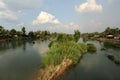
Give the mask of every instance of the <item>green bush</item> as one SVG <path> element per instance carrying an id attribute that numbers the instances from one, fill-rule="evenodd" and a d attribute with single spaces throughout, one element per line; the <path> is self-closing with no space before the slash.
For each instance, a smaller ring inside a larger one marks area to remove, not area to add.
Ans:
<path id="1" fill-rule="evenodd" d="M 72 41 L 72 37 L 71 40 L 67 39 L 71 37 L 69 35 L 69 37 L 65 35 L 60 35 L 57 39 L 57 40 L 50 43 L 51 44 L 52 44 L 49 51 L 48 51 L 46 56 L 43 58 L 43 62 L 45 66 L 47 66 L 51 64 L 56 65 L 60 64 L 61 63 L 63 59 L 69 59 L 73 61 L 75 63 L 77 63 L 80 57 L 86 52 L 87 52 L 87 46 L 81 43 L 78 43 L 73 40 Z"/>
<path id="2" fill-rule="evenodd" d="M 87 47 L 88 52 L 96 52 L 96 48 L 94 44 L 89 43 L 88 42 Z"/>
<path id="3" fill-rule="evenodd" d="M 44 63 L 47 65 L 52 64 L 56 65 L 61 63 L 62 60 L 66 58 L 69 59 L 73 60 L 75 63 L 76 63 L 81 55 L 87 51 L 87 47 L 84 45 L 80 43 L 77 43 L 73 41 L 71 41 L 67 43 L 57 43 L 57 42 L 52 45 L 51 48 L 47 54 L 44 59 Z"/>
<path id="4" fill-rule="evenodd" d="M 104 42 L 104 46 L 108 48 L 112 47 L 115 48 L 120 48 L 120 43 L 119 42 L 115 42 L 108 41 Z"/>

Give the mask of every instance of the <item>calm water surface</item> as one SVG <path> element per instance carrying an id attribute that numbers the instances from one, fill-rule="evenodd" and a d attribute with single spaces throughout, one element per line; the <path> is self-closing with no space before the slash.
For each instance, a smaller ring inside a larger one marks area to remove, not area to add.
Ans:
<path id="1" fill-rule="evenodd" d="M 36 41 L 35 44 L 28 42 L 21 42 L 5 43 L 0 43 L 0 80 L 28 80 L 30 75 L 32 75 L 35 71 L 39 69 L 41 62 L 41 57 L 48 49 L 48 45 L 49 41 L 39 42 Z"/>
<path id="2" fill-rule="evenodd" d="M 98 41 L 90 41 L 86 43 L 91 43 L 95 44 L 95 45 L 97 48 L 97 52 L 95 53 L 88 53 L 84 55 L 78 64 L 79 65 L 77 65 L 73 68 L 71 69 L 67 72 L 66 72 L 62 78 L 62 80 L 120 80 L 120 65 L 115 64 L 114 61 L 110 60 L 106 55 L 107 54 L 113 54 L 116 58 L 120 59 L 120 50 L 118 49 L 112 49 L 110 48 L 104 51 L 101 51 L 101 47 L 103 46 L 103 43 L 99 43 Z"/>
<path id="3" fill-rule="evenodd" d="M 41 59 L 42 57 L 45 53 L 49 49 L 48 46 L 49 41 L 40 42 L 36 41 L 35 44 L 27 42 L 23 42 L 3 43 L 0 44 L 0 80 L 29 80 L 29 76 L 33 74 L 36 70 L 38 70 L 41 64 Z M 86 43 L 94 43 L 97 48 L 97 52 L 95 53 L 89 53 L 85 54 L 77 65 L 65 73 L 63 77 L 62 76 L 62 80 L 120 80 L 120 65 L 115 64 L 114 61 L 113 61 L 108 58 L 107 58 L 106 54 L 112 54 L 117 57 L 115 58 L 120 58 L 120 50 L 118 49 L 114 49 L 110 48 L 104 51 L 100 51 L 101 47 L 103 47 L 103 43 L 100 43 L 96 41 L 90 41 Z M 82 41 L 81 39 L 80 42 Z"/>

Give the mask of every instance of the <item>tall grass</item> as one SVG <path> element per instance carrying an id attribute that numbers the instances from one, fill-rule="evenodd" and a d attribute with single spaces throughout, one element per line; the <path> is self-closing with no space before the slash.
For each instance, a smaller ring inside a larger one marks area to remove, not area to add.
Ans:
<path id="1" fill-rule="evenodd" d="M 88 52 L 92 52 L 90 53 L 96 52 L 97 49 L 96 48 L 94 44 L 89 43 L 88 42 L 87 47 Z"/>
<path id="2" fill-rule="evenodd" d="M 61 63 L 63 59 L 69 59 L 73 61 L 75 63 L 77 63 L 80 57 L 86 52 L 87 52 L 87 46 L 81 43 L 76 43 L 78 42 L 74 41 L 74 38 L 73 40 L 71 35 L 71 38 L 64 34 L 64 35 L 57 36 L 59 37 L 53 42 L 52 43 L 50 49 L 47 53 L 47 54 L 44 58 L 43 60 L 44 66 L 47 66 L 51 64 L 53 65 L 57 65 Z"/>

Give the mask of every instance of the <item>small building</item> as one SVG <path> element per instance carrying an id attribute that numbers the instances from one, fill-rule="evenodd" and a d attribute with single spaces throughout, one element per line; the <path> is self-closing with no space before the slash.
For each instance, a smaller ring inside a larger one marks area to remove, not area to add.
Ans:
<path id="1" fill-rule="evenodd" d="M 114 39 L 114 35 L 107 35 L 106 37 L 109 39 Z"/>

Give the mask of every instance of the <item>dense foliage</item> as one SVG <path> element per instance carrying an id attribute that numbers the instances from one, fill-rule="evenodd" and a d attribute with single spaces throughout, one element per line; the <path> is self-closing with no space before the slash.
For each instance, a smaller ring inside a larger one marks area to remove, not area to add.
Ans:
<path id="1" fill-rule="evenodd" d="M 80 36 L 80 31 L 78 30 L 73 31 L 75 32 L 74 37 L 75 41 L 77 42 L 79 40 Z"/>
<path id="2" fill-rule="evenodd" d="M 89 43 L 88 42 L 87 47 L 88 52 L 96 52 L 96 48 L 94 44 Z"/>
<path id="3" fill-rule="evenodd" d="M 108 59 L 109 59 L 114 62 L 114 63 L 118 65 L 119 63 L 120 65 L 120 59 L 119 58 L 115 58 L 117 57 L 111 54 L 107 54 Z"/>
<path id="4" fill-rule="evenodd" d="M 105 47 L 110 48 L 110 47 L 113 48 L 113 47 L 116 48 L 120 48 L 120 43 L 118 42 L 105 41 L 104 44 Z"/>
<path id="5" fill-rule="evenodd" d="M 7 41 L 5 40 L 10 41 L 19 40 L 23 40 L 36 39 L 41 39 L 46 40 L 44 39 L 49 39 L 51 35 L 49 31 L 36 31 L 32 32 L 34 31 L 26 32 L 26 28 L 24 27 L 22 27 L 21 31 L 18 31 L 14 29 L 9 30 L 5 29 L 1 26 L 0 27 L 0 42 L 2 40 L 3 41 Z"/>
<path id="6" fill-rule="evenodd" d="M 44 65 L 46 66 L 51 64 L 56 65 L 60 64 L 63 59 L 71 59 L 74 63 L 78 63 L 77 62 L 82 55 L 86 52 L 87 52 L 87 46 L 81 43 L 79 43 L 75 42 L 73 36 L 71 35 L 62 34 L 58 35 L 56 40 L 53 42 L 49 44 L 52 44 L 49 51 L 48 52 L 46 56 L 45 55 L 43 62 L 44 60 Z"/>
<path id="7" fill-rule="evenodd" d="M 82 36 L 83 37 L 88 37 L 86 38 L 95 37 L 97 35 L 99 35 L 101 37 L 106 37 L 107 35 L 111 35 L 118 36 L 119 38 L 120 34 L 120 29 L 118 28 L 113 28 L 107 27 L 104 31 L 100 33 L 98 32 L 87 33 L 83 33 Z"/>

